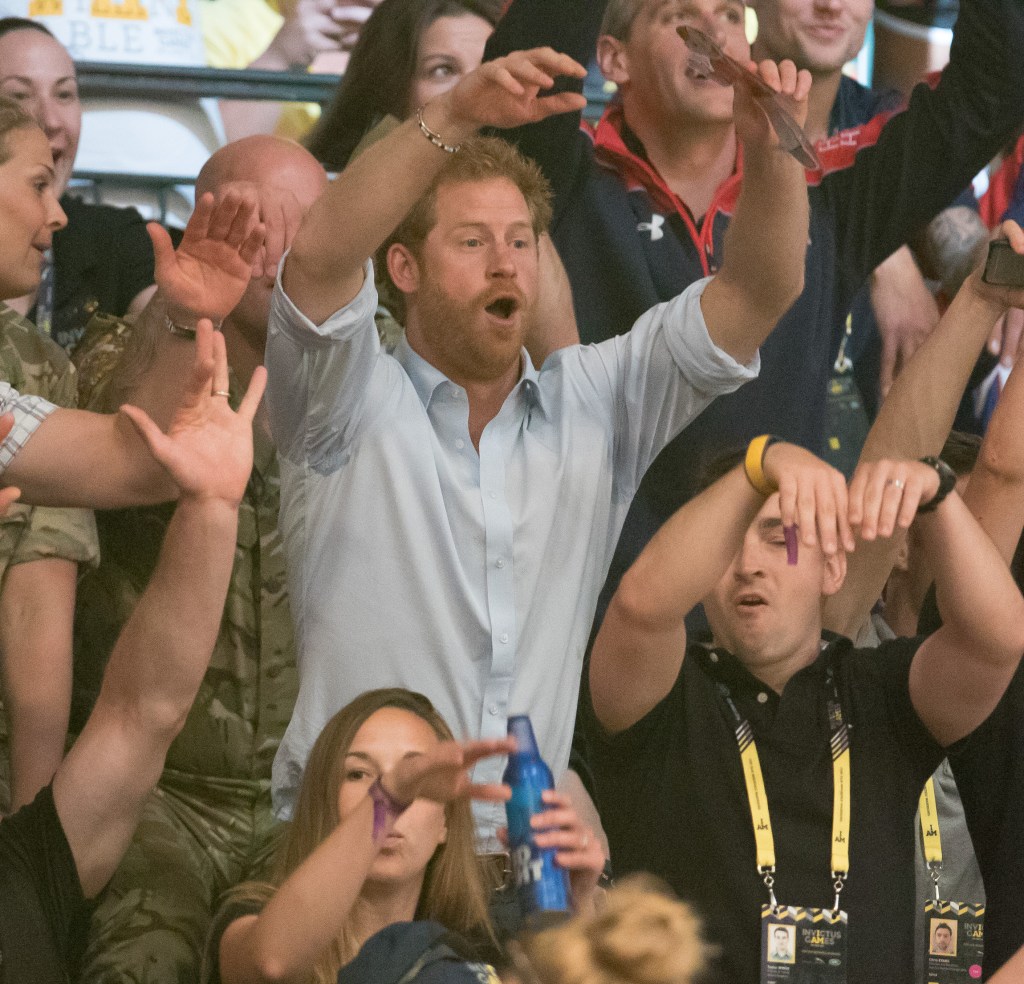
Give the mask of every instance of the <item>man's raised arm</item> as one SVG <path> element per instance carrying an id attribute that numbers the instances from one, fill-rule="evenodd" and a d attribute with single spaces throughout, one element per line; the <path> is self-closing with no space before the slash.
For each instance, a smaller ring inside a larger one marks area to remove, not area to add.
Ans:
<path id="1" fill-rule="evenodd" d="M 993 326 L 1008 307 L 1024 300 L 1024 293 L 991 287 L 982 281 L 980 266 L 965 282 L 937 326 L 895 380 L 864 443 L 858 467 L 886 458 L 916 458 L 939 454 L 951 428 L 959 402 L 979 354 Z M 850 561 L 843 588 L 825 602 L 824 625 L 830 630 L 854 638 L 881 594 L 903 541 L 901 536 L 865 544 Z M 1024 234 L 1015 223 L 1006 223 L 1003 229 L 1018 252 L 1024 253 Z M 1015 469 L 1024 470 L 1024 462 L 1018 466 L 1014 456 L 1009 459 Z M 1017 507 L 1008 514 L 1012 517 L 1021 511 Z"/>
<path id="2" fill-rule="evenodd" d="M 741 86 L 735 87 L 734 122 L 744 153 L 743 183 L 735 214 L 726 233 L 721 267 L 703 294 L 701 304 L 710 337 L 722 349 L 743 365 L 749 362 L 780 319 L 803 290 L 809 214 L 804 167 L 782 149 L 764 113 Z M 798 72 L 792 62 L 764 62 L 759 67 L 759 74 L 772 87 L 792 99 L 796 121 L 804 122 L 811 79 L 807 71 Z"/>
<path id="3" fill-rule="evenodd" d="M 167 436 L 142 412 L 132 407 L 124 413 L 180 490 L 180 500 L 166 535 L 156 571 L 111 654 L 97 703 L 80 736 L 54 777 L 53 798 L 87 898 L 95 895 L 111 876 L 129 843 L 145 799 L 161 773 L 167 749 L 184 722 L 208 664 L 221 619 L 233 559 L 238 507 L 252 468 L 252 420 L 264 387 L 265 373 L 258 369 L 237 415 L 231 411 L 223 395 L 207 403 L 204 393 L 192 392 L 193 402 L 200 408 L 188 428 L 173 428 Z M 212 339 L 219 371 L 208 384 L 214 393 L 226 391 L 227 371 L 221 336 Z"/>
<path id="4" fill-rule="evenodd" d="M 765 503 L 765 496 L 755 490 L 741 463 L 680 509 L 661 528 L 623 578 L 609 606 L 593 648 L 590 666 L 590 686 L 594 711 L 602 727 L 611 734 L 627 729 L 653 709 L 671 690 L 682 664 L 686 646 L 685 615 L 715 587 L 740 549 L 749 526 Z M 803 449 L 784 443 L 775 443 L 763 455 L 763 475 L 769 485 L 779 489 L 781 524 L 778 530 L 780 545 L 784 526 L 799 526 L 804 543 L 812 547 L 819 537 L 826 552 L 833 554 L 841 546 L 853 546 L 846 520 L 846 486 L 841 474 Z"/>
<path id="5" fill-rule="evenodd" d="M 586 70 L 569 57 L 545 48 L 518 52 L 485 64 L 463 78 L 455 88 L 425 105 L 420 116 L 406 121 L 359 156 L 329 187 L 311 208 L 295 238 L 281 277 L 284 290 L 296 307 L 317 325 L 355 298 L 363 282 L 363 266 L 399 224 L 428 187 L 444 163 L 446 153 L 485 126 L 507 128 L 541 120 L 553 114 L 581 109 L 586 100 L 579 94 L 540 95 L 562 75 L 582 77 Z"/>
<path id="6" fill-rule="evenodd" d="M 850 524 L 861 526 L 862 539 L 891 535 L 896 525 L 907 528 L 913 521 L 924 556 L 935 577 L 942 627 L 922 643 L 911 664 L 909 683 L 911 699 L 921 720 L 939 743 L 947 747 L 970 733 L 987 718 L 1001 698 L 1024 653 L 1024 600 L 996 548 L 954 490 L 942 498 L 937 470 L 922 462 L 881 460 L 859 468 L 850 486 Z M 918 506 L 931 504 L 922 515 Z"/>

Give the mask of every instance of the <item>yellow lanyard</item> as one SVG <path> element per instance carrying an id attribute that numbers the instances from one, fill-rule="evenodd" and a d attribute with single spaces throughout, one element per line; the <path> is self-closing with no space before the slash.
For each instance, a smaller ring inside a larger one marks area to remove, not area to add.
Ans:
<path id="1" fill-rule="evenodd" d="M 939 880 L 942 863 L 941 837 L 936 805 L 934 780 L 930 777 L 926 782 L 919 800 L 919 809 L 925 859 L 933 882 L 936 902 L 939 902 Z"/>
<path id="2" fill-rule="evenodd" d="M 831 691 L 827 704 L 833 771 L 833 820 L 831 844 L 831 862 L 835 893 L 833 910 L 839 910 L 839 897 L 849 870 L 850 800 L 851 768 L 848 729 L 844 721 L 832 667 L 827 670 L 827 683 Z M 770 905 L 778 906 L 773 889 L 776 858 L 766 791 L 755 741 L 749 723 L 739 712 L 726 686 L 722 685 L 721 693 L 733 719 L 754 831 L 757 869 L 769 891 Z"/>

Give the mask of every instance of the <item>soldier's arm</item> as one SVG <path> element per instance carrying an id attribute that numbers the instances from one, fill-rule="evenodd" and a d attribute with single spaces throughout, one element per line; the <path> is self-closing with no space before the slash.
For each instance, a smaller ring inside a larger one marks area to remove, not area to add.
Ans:
<path id="1" fill-rule="evenodd" d="M 80 736 L 53 779 L 54 800 L 87 898 L 95 895 L 109 879 L 129 843 L 145 799 L 161 773 L 167 749 L 184 722 L 208 664 L 218 631 L 233 562 L 238 507 L 252 468 L 252 421 L 265 381 L 265 372 L 258 370 L 237 414 L 232 412 L 223 397 L 206 407 L 202 379 L 190 396 L 204 413 L 191 429 L 165 435 L 139 410 L 128 411 L 154 457 L 164 466 L 182 492 L 153 576 L 116 644 L 107 667 L 98 701 Z M 215 343 L 221 371 L 212 382 L 217 390 L 228 384 L 222 338 Z"/>
<path id="2" fill-rule="evenodd" d="M 0 595 L 0 643 L 4 700 L 9 726 L 12 812 L 31 802 L 40 789 L 49 783 L 63 757 L 70 709 L 72 664 L 71 657 L 77 562 L 60 558 L 48 558 L 15 565 L 8 569 Z"/>

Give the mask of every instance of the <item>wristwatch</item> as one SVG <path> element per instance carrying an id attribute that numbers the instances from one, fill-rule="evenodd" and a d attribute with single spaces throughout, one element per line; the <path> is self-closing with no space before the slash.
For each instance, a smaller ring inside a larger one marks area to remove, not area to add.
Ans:
<path id="1" fill-rule="evenodd" d="M 939 477 L 939 483 L 937 491 L 931 499 L 919 505 L 917 510 L 918 514 L 928 513 L 935 510 L 955 487 L 957 480 L 957 475 L 949 465 L 939 458 L 932 456 L 927 456 L 920 459 L 921 463 L 933 467 Z"/>

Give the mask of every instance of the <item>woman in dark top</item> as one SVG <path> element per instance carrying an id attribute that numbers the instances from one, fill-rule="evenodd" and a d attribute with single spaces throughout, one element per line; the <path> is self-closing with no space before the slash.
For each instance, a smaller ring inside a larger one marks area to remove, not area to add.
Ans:
<path id="1" fill-rule="evenodd" d="M 481 758 L 510 751 L 509 740 L 456 743 L 443 719 L 424 696 L 399 688 L 367 691 L 336 714 L 325 727 L 310 753 L 293 817 L 278 849 L 273 884 L 249 883 L 231 893 L 209 936 L 201 979 L 209 984 L 262 984 L 273 979 L 333 984 L 343 966 L 348 981 L 414 980 L 401 975 L 436 947 L 437 937 L 423 921 L 457 934 L 444 943 L 485 981 L 494 973 L 482 962 L 497 949 L 488 911 L 490 881 L 487 868 L 477 855 L 469 799 L 507 800 L 507 786 L 471 785 L 467 772 Z M 604 862 L 603 851 L 563 795 L 546 793 L 549 809 L 538 817 L 549 829 L 537 835 L 539 846 L 558 848 L 558 862 L 569 871 L 576 910 L 592 911 L 597 881 Z M 395 967 L 396 958 L 404 959 L 408 967 Z"/>
<path id="2" fill-rule="evenodd" d="M 8 304 L 20 313 L 27 315 L 69 353 L 75 347 L 93 313 L 100 311 L 129 318 L 139 313 L 155 288 L 152 247 L 142 217 L 135 209 L 87 204 L 66 194 L 79 142 L 82 119 L 75 68 L 69 54 L 41 23 L 14 17 L 0 19 L 0 94 L 23 106 L 45 132 L 55 161 L 54 189 L 68 218 L 68 226 L 53 237 L 52 261 L 46 264 L 38 291 Z"/>

